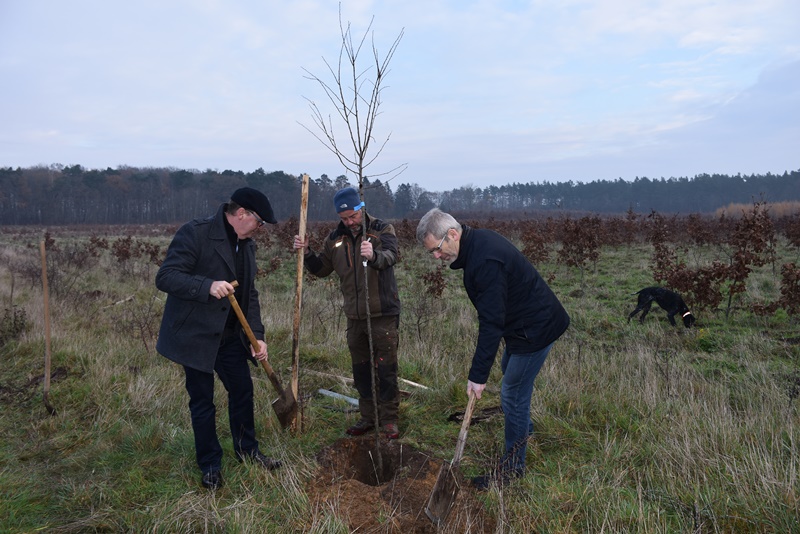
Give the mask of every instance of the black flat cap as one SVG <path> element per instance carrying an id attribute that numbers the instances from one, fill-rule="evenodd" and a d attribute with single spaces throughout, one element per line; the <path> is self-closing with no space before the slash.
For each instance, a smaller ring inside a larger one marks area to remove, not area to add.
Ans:
<path id="1" fill-rule="evenodd" d="M 231 196 L 231 200 L 243 208 L 254 212 L 267 223 L 275 224 L 277 223 L 270 203 L 266 195 L 260 191 L 249 187 L 243 187 L 235 191 Z"/>

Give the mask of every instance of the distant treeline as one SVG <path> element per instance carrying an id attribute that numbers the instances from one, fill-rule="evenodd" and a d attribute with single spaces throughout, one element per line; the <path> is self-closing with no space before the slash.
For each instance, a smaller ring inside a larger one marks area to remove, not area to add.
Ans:
<path id="1" fill-rule="evenodd" d="M 236 188 L 248 186 L 264 191 L 270 198 L 279 221 L 298 216 L 299 211 L 301 178 L 281 171 L 267 172 L 260 168 L 252 172 L 207 170 L 203 171 L 168 168 L 139 168 L 124 166 L 102 170 L 73 166 L 52 165 L 27 168 L 0 167 L 0 225 L 51 224 L 131 224 L 176 223 L 213 213 L 221 202 L 225 202 Z M 500 217 L 532 215 L 537 212 L 646 213 L 709 213 L 733 203 L 749 204 L 756 200 L 779 202 L 800 200 L 800 174 L 800 170 L 776 175 L 698 175 L 692 178 L 651 179 L 644 177 L 629 181 L 619 179 L 615 181 L 515 183 L 484 188 L 467 186 L 449 191 L 431 192 L 418 184 L 400 183 L 396 185 L 376 179 L 365 183 L 365 201 L 370 212 L 386 219 L 417 218 L 435 205 L 449 212 L 481 214 Z M 345 175 L 332 179 L 324 175 L 309 181 L 308 220 L 329 220 L 335 217 L 331 198 L 338 189 L 352 184 Z"/>

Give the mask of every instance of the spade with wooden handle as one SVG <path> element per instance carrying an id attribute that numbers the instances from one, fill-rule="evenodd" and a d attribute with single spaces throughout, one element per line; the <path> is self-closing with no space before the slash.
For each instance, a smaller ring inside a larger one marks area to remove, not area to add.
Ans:
<path id="1" fill-rule="evenodd" d="M 429 519 L 439 527 L 443 525 L 454 504 L 461 485 L 463 481 L 459 468 L 460 461 L 464 450 L 467 434 L 476 400 L 474 393 L 470 392 L 469 398 L 461 428 L 458 437 L 455 453 L 451 462 L 442 464 L 435 484 L 425 508 L 425 512 Z"/>
<path id="2" fill-rule="evenodd" d="M 260 360 L 261 365 L 266 371 L 270 381 L 279 395 L 272 403 L 273 408 L 281 425 L 284 429 L 288 427 L 292 424 L 297 408 L 297 403 L 291 391 L 284 389 L 279 378 L 267 360 Z M 235 296 L 232 292 L 228 297 L 232 307 L 253 348 L 257 350 L 258 346 L 258 342 L 238 303 L 235 298 Z M 238 286 L 238 281 L 231 282 L 234 288 Z"/>

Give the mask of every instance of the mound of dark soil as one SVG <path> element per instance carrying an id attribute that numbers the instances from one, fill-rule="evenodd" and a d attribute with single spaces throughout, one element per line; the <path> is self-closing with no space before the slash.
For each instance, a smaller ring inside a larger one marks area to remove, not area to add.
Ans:
<path id="1" fill-rule="evenodd" d="M 399 441 L 382 439 L 379 443 L 382 465 L 378 465 L 374 434 L 357 438 L 343 438 L 319 452 L 317 457 L 320 467 L 309 483 L 307 490 L 314 510 L 332 511 L 355 532 L 378 533 L 495 532 L 495 522 L 486 514 L 482 503 L 476 499 L 471 488 L 462 485 L 445 525 L 439 531 L 427 516 L 424 510 L 437 478 L 442 462 Z"/>

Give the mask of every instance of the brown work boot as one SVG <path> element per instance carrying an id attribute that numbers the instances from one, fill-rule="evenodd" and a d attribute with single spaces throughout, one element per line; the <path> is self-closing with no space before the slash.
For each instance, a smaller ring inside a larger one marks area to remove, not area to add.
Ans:
<path id="1" fill-rule="evenodd" d="M 353 436 L 359 436 L 364 434 L 374 429 L 374 423 L 371 421 L 362 418 L 354 425 L 348 428 L 346 431 L 347 434 Z"/>
<path id="2" fill-rule="evenodd" d="M 399 439 L 399 429 L 397 423 L 388 423 L 383 426 L 383 433 L 387 439 Z"/>

